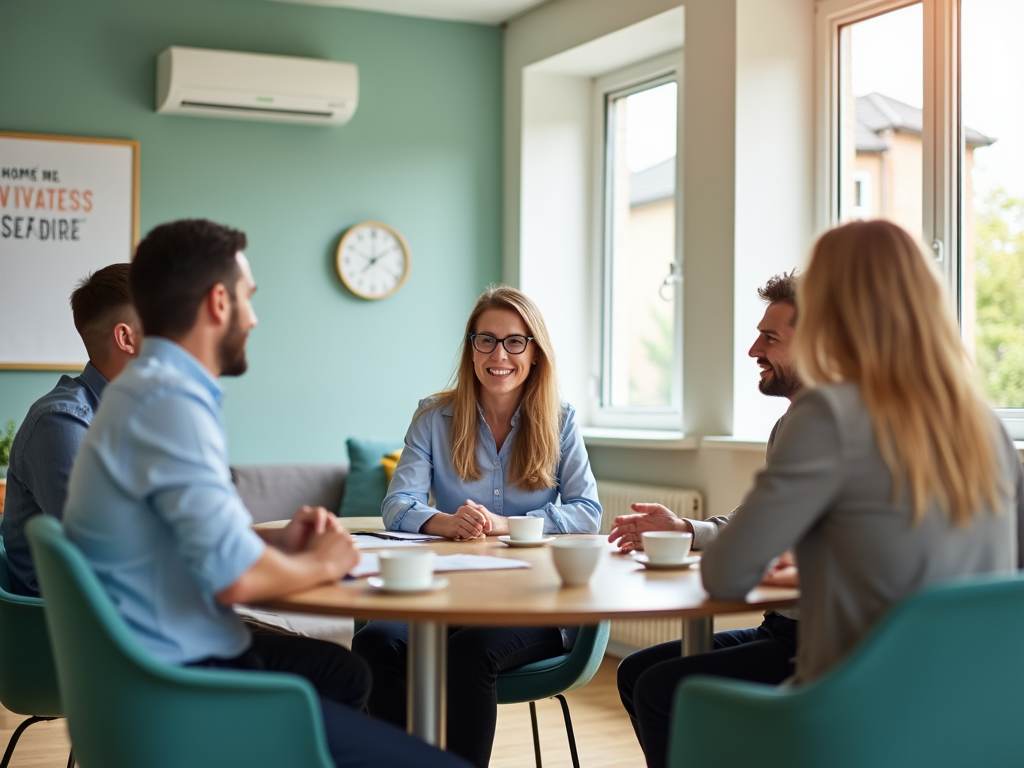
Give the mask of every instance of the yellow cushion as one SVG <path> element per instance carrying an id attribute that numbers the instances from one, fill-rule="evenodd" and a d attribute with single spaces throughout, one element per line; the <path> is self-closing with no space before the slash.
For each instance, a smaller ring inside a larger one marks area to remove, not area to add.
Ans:
<path id="1" fill-rule="evenodd" d="M 381 459 L 379 463 L 383 466 L 389 485 L 402 453 L 402 449 L 399 449 L 388 454 Z"/>

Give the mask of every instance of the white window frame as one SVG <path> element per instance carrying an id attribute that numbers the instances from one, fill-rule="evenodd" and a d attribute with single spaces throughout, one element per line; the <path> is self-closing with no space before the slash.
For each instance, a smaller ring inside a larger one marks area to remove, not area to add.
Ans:
<path id="1" fill-rule="evenodd" d="M 960 269 L 962 208 L 961 189 L 961 134 L 959 92 L 959 0 L 919 0 L 923 10 L 923 146 L 922 233 L 926 244 L 930 246 L 947 285 L 953 310 L 960 319 L 962 302 Z M 839 166 L 840 38 L 841 27 L 917 3 L 909 0 L 818 0 L 816 40 L 819 80 L 817 86 L 818 104 L 819 228 L 824 229 L 839 222 L 840 172 Z M 996 409 L 1013 439 L 1024 440 L 1024 409 Z"/>
<path id="2" fill-rule="evenodd" d="M 681 430 L 683 421 L 683 367 L 682 212 L 682 163 L 681 142 L 683 90 L 682 50 L 676 50 L 594 79 L 593 115 L 594 137 L 592 210 L 593 232 L 592 236 L 594 272 L 592 328 L 598 329 L 591 342 L 594 385 L 591 390 L 591 423 L 596 427 L 627 429 Z M 610 362 L 611 358 L 611 287 L 609 282 L 611 226 L 607 191 L 610 183 L 608 168 L 610 153 L 608 148 L 607 103 L 608 96 L 623 96 L 675 80 L 678 89 L 677 116 L 675 217 L 675 257 L 669 285 L 674 294 L 673 349 L 671 404 L 663 407 L 613 407 L 609 405 L 611 386 Z"/>

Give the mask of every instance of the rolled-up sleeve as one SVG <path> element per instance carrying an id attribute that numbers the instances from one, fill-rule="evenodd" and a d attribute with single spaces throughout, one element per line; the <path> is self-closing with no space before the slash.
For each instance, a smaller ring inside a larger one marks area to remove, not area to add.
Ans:
<path id="1" fill-rule="evenodd" d="M 174 395 L 160 398 L 137 411 L 137 417 L 129 422 L 129 443 L 135 455 L 132 465 L 139 474 L 133 481 L 148 492 L 151 508 L 173 531 L 181 554 L 203 591 L 213 596 L 232 584 L 260 558 L 266 545 L 251 527 L 252 519 L 227 475 L 216 468 L 226 466 L 226 447 L 220 423 L 208 404 L 198 399 Z"/>
<path id="2" fill-rule="evenodd" d="M 436 408 L 421 409 L 410 425 L 405 438 L 405 445 L 381 508 L 385 530 L 419 532 L 424 523 L 438 512 L 428 504 L 429 493 L 433 479 L 433 469 L 431 431 L 431 419 L 439 416 Z"/>

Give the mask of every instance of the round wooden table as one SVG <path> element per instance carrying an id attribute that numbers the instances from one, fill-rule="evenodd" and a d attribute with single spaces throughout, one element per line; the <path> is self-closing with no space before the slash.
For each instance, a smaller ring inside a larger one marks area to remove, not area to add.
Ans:
<path id="1" fill-rule="evenodd" d="M 403 620 L 409 622 L 409 732 L 443 748 L 448 626 L 555 626 L 592 625 L 604 620 L 678 617 L 683 620 L 683 655 L 710 650 L 713 615 L 795 606 L 799 594 L 796 589 L 765 587 L 754 588 L 743 601 L 711 601 L 702 586 L 698 566 L 682 571 L 650 571 L 628 556 L 617 554 L 609 543 L 588 586 L 563 587 L 553 565 L 550 547 L 513 549 L 492 538 L 463 542 L 443 540 L 427 544 L 440 555 L 463 553 L 509 557 L 531 563 L 529 569 L 445 573 L 450 586 L 436 592 L 412 595 L 383 594 L 370 588 L 365 579 L 345 580 L 338 584 L 312 589 L 263 604 L 270 609 L 371 619 Z M 356 521 L 343 521 L 353 530 L 360 530 Z"/>

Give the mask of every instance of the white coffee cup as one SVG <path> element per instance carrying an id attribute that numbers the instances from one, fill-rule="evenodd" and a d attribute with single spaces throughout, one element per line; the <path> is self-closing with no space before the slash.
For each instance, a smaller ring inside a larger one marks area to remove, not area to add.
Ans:
<path id="1" fill-rule="evenodd" d="M 552 544 L 552 556 L 555 567 L 564 584 L 568 586 L 577 586 L 587 584 L 597 566 L 603 552 L 605 543 L 602 537 L 573 537 L 571 538 L 559 538 Z"/>
<path id="2" fill-rule="evenodd" d="M 693 534 L 688 532 L 662 531 L 642 532 L 643 548 L 650 562 L 661 564 L 673 564 L 682 562 L 688 555 L 691 547 Z"/>
<path id="3" fill-rule="evenodd" d="M 507 518 L 511 540 L 527 542 L 530 541 L 538 541 L 543 537 L 544 519 L 540 517 L 518 516 L 511 516 Z"/>
<path id="4" fill-rule="evenodd" d="M 434 551 L 425 547 L 405 547 L 401 548 L 386 549 L 379 552 L 381 576 L 385 587 L 390 589 L 405 590 L 425 589 L 430 587 L 433 579 Z"/>

